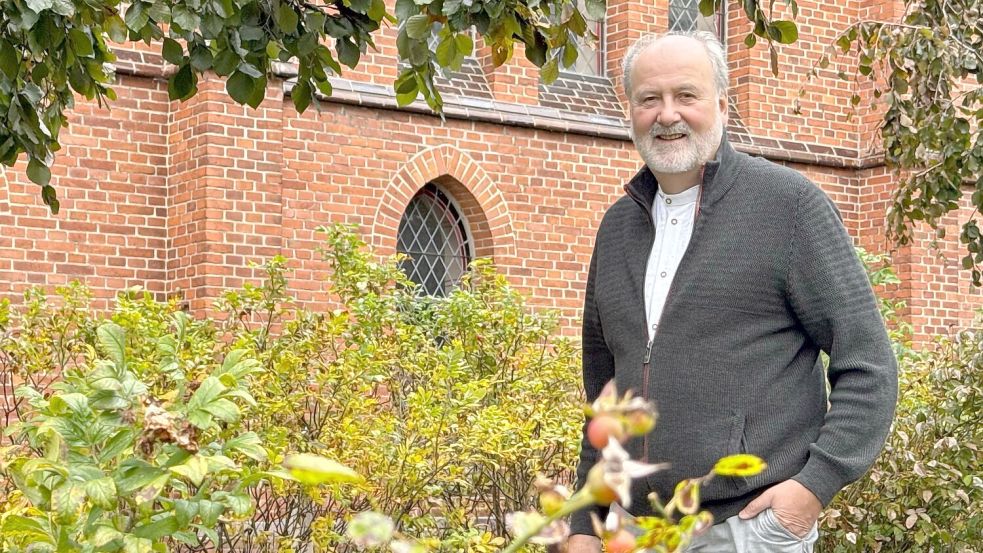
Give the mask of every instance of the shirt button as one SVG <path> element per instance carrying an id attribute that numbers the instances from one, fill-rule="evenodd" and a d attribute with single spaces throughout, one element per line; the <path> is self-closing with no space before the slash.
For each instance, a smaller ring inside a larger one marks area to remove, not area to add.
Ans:
<path id="1" fill-rule="evenodd" d="M 665 201 L 667 204 L 671 204 L 672 202 L 671 198 L 666 198 Z"/>
<path id="2" fill-rule="evenodd" d="M 672 219 L 670 223 L 674 225 L 677 224 L 677 219 Z"/>
<path id="3" fill-rule="evenodd" d="M 667 275 L 668 274 L 664 271 L 660 273 L 660 276 L 663 278 L 665 278 Z"/>

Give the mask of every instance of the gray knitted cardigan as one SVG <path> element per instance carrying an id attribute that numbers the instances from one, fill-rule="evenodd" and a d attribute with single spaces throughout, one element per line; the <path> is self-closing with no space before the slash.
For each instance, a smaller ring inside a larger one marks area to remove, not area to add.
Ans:
<path id="1" fill-rule="evenodd" d="M 733 453 L 753 453 L 768 461 L 766 472 L 749 478 L 715 478 L 701 491 L 702 502 L 718 522 L 734 515 L 769 486 L 792 477 L 808 488 L 826 505 L 843 486 L 861 476 L 872 464 L 887 437 L 897 399 L 897 365 L 867 278 L 833 204 L 820 189 L 794 170 L 737 152 L 724 139 L 716 159 L 706 165 L 699 216 L 669 292 L 653 346 L 649 371 L 641 370 L 648 340 L 643 292 L 645 269 L 655 235 L 650 210 L 658 186 L 650 170 L 642 169 L 625 188 L 627 193 L 606 212 L 598 231 L 587 283 L 583 321 L 583 378 L 588 401 L 593 401 L 609 379 L 615 378 L 619 391 L 631 390 L 654 401 L 660 417 L 654 433 L 626 444 L 633 458 L 672 463 L 670 469 L 634 483 L 630 512 L 648 514 L 648 494 L 654 491 L 666 502 L 680 479 L 708 474 L 717 459 Z M 584 438 L 578 471 L 578 488 L 600 455 Z M 571 516 L 572 533 L 593 534 L 586 509 Z M 828 373 L 819 359 L 820 349 L 830 355 Z"/>

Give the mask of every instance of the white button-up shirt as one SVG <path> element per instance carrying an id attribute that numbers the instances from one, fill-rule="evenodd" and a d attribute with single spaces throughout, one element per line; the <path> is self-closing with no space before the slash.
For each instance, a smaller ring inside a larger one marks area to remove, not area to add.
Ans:
<path id="1" fill-rule="evenodd" d="M 700 192 L 700 186 L 695 186 L 677 194 L 665 194 L 659 189 L 651 210 L 655 228 L 655 237 L 647 266 L 644 291 L 648 327 L 649 339 L 653 338 L 664 307 L 669 289 L 681 259 L 687 248 L 692 234 Z"/>

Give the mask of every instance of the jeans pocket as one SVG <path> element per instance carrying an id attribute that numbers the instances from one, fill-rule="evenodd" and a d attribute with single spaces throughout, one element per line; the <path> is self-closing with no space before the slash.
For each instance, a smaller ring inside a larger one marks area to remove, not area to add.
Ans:
<path id="1" fill-rule="evenodd" d="M 778 518 L 773 509 L 769 508 L 762 513 L 763 523 L 775 534 L 782 536 L 788 540 L 799 541 L 803 541 L 804 538 L 801 538 L 784 526 Z"/>
<path id="2" fill-rule="evenodd" d="M 750 521 L 753 537 L 760 541 L 763 546 L 760 550 L 777 553 L 807 553 L 812 551 L 813 545 L 819 536 L 816 524 L 804 538 L 798 537 L 780 523 L 773 510 L 769 508 Z M 758 551 L 753 547 L 748 551 Z"/>

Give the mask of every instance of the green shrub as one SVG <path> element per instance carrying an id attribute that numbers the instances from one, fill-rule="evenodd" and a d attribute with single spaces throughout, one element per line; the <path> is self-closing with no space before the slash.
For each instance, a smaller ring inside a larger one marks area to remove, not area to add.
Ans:
<path id="1" fill-rule="evenodd" d="M 868 474 L 838 495 L 821 520 L 823 531 L 816 551 L 824 553 L 896 552 L 975 553 L 983 550 L 983 482 L 980 472 L 983 461 L 983 327 L 980 322 L 951 338 L 940 338 L 930 351 L 919 353 L 912 351 L 908 342 L 908 327 L 898 323 L 895 314 L 900 305 L 885 300 L 881 308 L 892 327 L 892 336 L 900 362 L 900 389 L 898 410 L 894 425 L 883 452 Z M 897 281 L 889 270 L 883 266 L 871 272 L 875 284 Z"/>
<path id="2" fill-rule="evenodd" d="M 372 508 L 391 517 L 399 528 L 420 537 L 436 550 L 490 552 L 503 545 L 505 513 L 529 508 L 535 500 L 533 482 L 538 472 L 562 480 L 575 464 L 582 414 L 577 351 L 569 341 L 556 338 L 556 318 L 534 312 L 487 262 L 478 262 L 456 291 L 445 298 L 424 298 L 399 270 L 397 258 L 378 261 L 349 228 L 328 229 L 324 257 L 332 270 L 330 289 L 339 308 L 321 313 L 298 307 L 288 290 L 286 260 L 278 256 L 265 264 L 266 281 L 227 292 L 215 306 L 215 318 L 195 320 L 142 290 L 123 291 L 108 319 L 88 309 L 88 294 L 77 284 L 58 290 L 58 299 L 50 302 L 38 291 L 31 291 L 17 314 L 0 303 L 0 379 L 20 386 L 17 396 L 3 406 L 8 425 L 0 453 L 0 550 L 20 551 L 36 541 L 39 549 L 121 551 L 177 550 L 302 551 L 316 541 L 318 550 L 338 550 L 350 514 Z M 316 453 L 335 460 L 365 476 L 364 484 L 304 486 L 277 469 L 287 453 Z"/>
<path id="3" fill-rule="evenodd" d="M 178 385 L 169 397 L 154 396 L 132 368 L 125 329 L 110 321 L 98 326 L 94 344 L 76 366 L 64 367 L 59 378 L 43 393 L 32 386 L 20 386 L 15 394 L 29 405 L 22 420 L 11 425 L 13 445 L 0 450 L 0 473 L 13 484 L 0 515 L 0 543 L 5 551 L 165 551 L 167 542 L 199 544 L 199 533 L 218 541 L 213 529 L 220 518 L 248 517 L 253 510 L 247 487 L 253 478 L 249 467 L 266 458 L 255 433 L 242 433 L 230 439 L 222 439 L 222 425 L 234 425 L 239 419 L 241 405 L 253 401 L 244 387 L 246 377 L 259 366 L 236 350 L 208 366 L 207 375 L 192 390 Z M 175 335 L 158 336 L 164 362 L 170 362 L 167 346 L 174 346 Z M 184 313 L 176 313 L 173 326 L 181 330 L 188 324 Z"/>
<path id="4" fill-rule="evenodd" d="M 269 486 L 266 502 L 244 536 L 256 536 L 271 528 L 267 546 L 250 537 L 248 547 L 266 552 L 273 541 L 299 550 L 313 538 L 322 549 L 331 550 L 342 541 L 348 514 L 371 508 L 392 517 L 399 528 L 447 551 L 491 551 L 504 533 L 505 513 L 528 508 L 535 500 L 532 484 L 537 473 L 566 478 L 575 463 L 582 413 L 577 351 L 569 341 L 553 338 L 558 328 L 554 316 L 531 313 L 524 300 L 487 262 L 477 262 L 456 291 L 445 298 L 422 297 L 399 269 L 397 258 L 379 262 L 349 230 L 337 227 L 328 231 L 324 257 L 332 269 L 331 290 L 342 308 L 321 314 L 295 308 L 287 290 L 283 260 L 276 259 L 267 265 L 268 278 L 264 285 L 226 294 L 219 306 L 228 316 L 225 331 L 236 346 L 250 350 L 264 365 L 254 389 L 258 405 L 245 416 L 250 427 L 259 433 L 272 452 L 289 449 L 326 455 L 364 475 L 368 485 L 335 489 L 326 502 L 291 483 Z"/>

